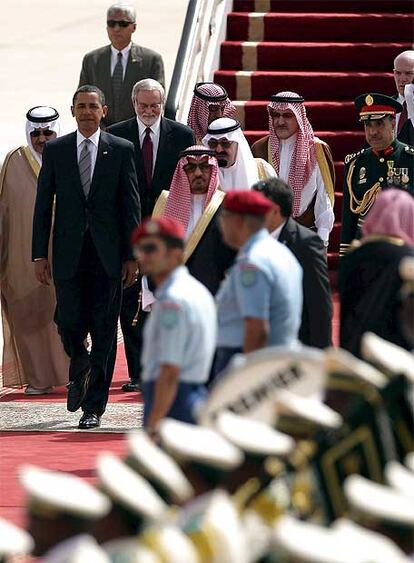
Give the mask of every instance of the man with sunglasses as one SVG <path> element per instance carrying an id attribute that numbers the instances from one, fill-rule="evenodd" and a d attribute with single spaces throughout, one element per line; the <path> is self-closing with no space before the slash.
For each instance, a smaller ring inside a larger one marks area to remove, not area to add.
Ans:
<path id="1" fill-rule="evenodd" d="M 327 247 L 329 242 L 329 236 L 334 224 L 334 214 L 333 210 L 334 200 L 335 175 L 333 159 L 328 145 L 315 136 L 311 125 L 306 114 L 303 97 L 296 93 L 286 91 L 273 95 L 267 109 L 269 116 L 269 134 L 256 142 L 252 147 L 252 151 L 255 156 L 263 158 L 271 162 L 279 177 L 288 183 L 294 194 L 292 217 L 301 224 L 316 231 Z"/>
<path id="2" fill-rule="evenodd" d="M 103 122 L 108 125 L 131 118 L 135 115 L 134 109 L 130 95 L 134 84 L 143 78 L 152 78 L 164 85 L 164 65 L 161 55 L 154 51 L 136 44 L 131 41 L 132 34 L 136 31 L 136 12 L 133 6 L 121 3 L 117 3 L 109 7 L 107 13 L 107 33 L 111 44 L 87 53 L 83 60 L 79 83 L 79 86 L 89 84 L 97 86 L 104 92 L 108 108 L 108 113 Z"/>
<path id="3" fill-rule="evenodd" d="M 27 145 L 13 150 L 7 155 L 2 168 L 0 181 L 0 286 L 2 319 L 4 328 L 3 383 L 7 387 L 27 385 L 25 395 L 39 395 L 50 393 L 54 386 L 65 385 L 67 381 L 68 359 L 64 351 L 54 320 L 56 302 L 54 286 L 40 286 L 35 277 L 29 251 L 32 238 L 32 219 L 35 202 L 37 180 L 42 162 L 43 152 L 46 142 L 59 136 L 59 114 L 53 107 L 37 106 L 27 112 L 26 131 Z"/>
<path id="4" fill-rule="evenodd" d="M 185 422 L 194 423 L 198 409 L 207 396 L 206 384 L 213 359 L 216 337 L 216 312 L 213 298 L 208 290 L 192 276 L 184 265 L 185 228 L 179 221 L 166 217 L 148 219 L 135 231 L 132 240 L 136 256 L 143 274 L 150 276 L 156 287 L 156 301 L 145 327 L 144 338 L 142 386 L 144 398 L 144 425 L 150 434 L 155 433 L 161 420 L 168 416 Z"/>
<path id="5" fill-rule="evenodd" d="M 207 134 L 203 139 L 203 144 L 214 150 L 219 166 L 219 176 L 221 188 L 226 192 L 234 190 L 249 190 L 253 184 L 260 180 L 265 180 L 276 176 L 273 167 L 261 158 L 254 158 L 247 141 L 241 129 L 240 123 L 234 119 L 223 117 L 211 122 L 207 130 Z"/>
<path id="6" fill-rule="evenodd" d="M 193 276 L 206 286 L 214 296 L 228 269 L 234 261 L 235 252 L 224 243 L 219 227 L 218 221 L 219 213 L 225 194 L 219 187 L 218 166 L 214 151 L 208 149 L 203 146 L 195 145 L 183 151 L 180 156 L 169 191 L 163 191 L 154 209 L 153 217 L 166 217 L 177 220 L 184 226 L 186 239 L 184 262 Z"/>

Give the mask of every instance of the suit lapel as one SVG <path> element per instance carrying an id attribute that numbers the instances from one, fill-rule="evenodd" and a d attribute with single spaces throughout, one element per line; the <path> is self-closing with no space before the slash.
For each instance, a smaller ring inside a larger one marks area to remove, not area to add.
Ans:
<path id="1" fill-rule="evenodd" d="M 110 107 L 112 107 L 113 103 L 112 89 L 111 70 L 111 46 L 109 45 L 105 50 L 102 56 L 101 62 L 103 71 L 102 73 L 103 85 L 103 90 L 105 93 L 106 100 L 106 104 Z"/>
<path id="2" fill-rule="evenodd" d="M 79 193 L 84 201 L 85 197 L 80 177 L 79 170 L 77 148 L 77 134 L 75 131 L 68 140 L 68 169 L 73 171 L 73 178 Z"/>
<path id="3" fill-rule="evenodd" d="M 153 185 L 158 185 L 162 173 L 163 165 L 163 155 L 168 154 L 168 149 L 170 142 L 171 130 L 169 124 L 162 116 L 160 126 L 160 135 L 155 166 L 153 177 Z M 163 188 L 169 188 L 169 186 L 163 186 Z"/>
<path id="4" fill-rule="evenodd" d="M 132 43 L 129 55 L 125 74 L 124 79 L 124 86 L 122 96 L 122 102 L 128 101 L 130 97 L 133 86 L 135 82 L 135 77 L 139 75 L 139 68 L 142 67 L 143 59 L 141 52 L 141 48 L 137 44 Z"/>
<path id="5" fill-rule="evenodd" d="M 100 177 L 105 170 L 110 150 L 107 135 L 105 132 L 101 131 L 99 141 L 96 161 L 92 178 L 91 186 L 89 196 L 90 197 L 95 190 L 98 184 Z"/>

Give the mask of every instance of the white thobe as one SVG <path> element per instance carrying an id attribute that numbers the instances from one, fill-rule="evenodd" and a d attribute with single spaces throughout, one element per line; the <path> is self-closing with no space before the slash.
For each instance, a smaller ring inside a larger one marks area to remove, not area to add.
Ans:
<path id="1" fill-rule="evenodd" d="M 315 223 L 318 234 L 326 244 L 329 240 L 329 235 L 333 227 L 335 218 L 331 202 L 324 184 L 321 172 L 317 163 L 308 181 L 302 190 L 300 207 L 298 216 L 302 215 L 309 207 L 316 192 L 316 198 L 314 210 L 315 218 Z M 296 135 L 292 135 L 290 138 L 280 141 L 280 162 L 279 177 L 288 183 L 289 180 L 289 174 L 296 141 Z"/>

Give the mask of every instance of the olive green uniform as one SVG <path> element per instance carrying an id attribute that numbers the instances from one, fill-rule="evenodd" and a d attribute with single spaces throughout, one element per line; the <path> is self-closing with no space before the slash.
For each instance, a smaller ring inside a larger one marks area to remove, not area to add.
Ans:
<path id="1" fill-rule="evenodd" d="M 383 151 L 375 151 L 371 148 L 365 148 L 358 152 L 346 156 L 345 163 L 342 221 L 340 255 L 346 254 L 352 241 L 359 238 L 361 233 L 361 227 L 379 192 L 388 187 L 397 187 L 408 191 L 414 195 L 414 148 L 395 139 L 392 144 Z"/>

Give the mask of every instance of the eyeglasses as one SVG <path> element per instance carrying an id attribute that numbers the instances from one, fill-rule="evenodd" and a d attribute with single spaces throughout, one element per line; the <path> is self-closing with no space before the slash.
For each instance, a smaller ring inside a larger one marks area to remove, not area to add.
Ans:
<path id="1" fill-rule="evenodd" d="M 110 28 L 114 28 L 117 26 L 122 27 L 120 28 L 125 28 L 134 23 L 136 22 L 132 22 L 124 20 L 108 20 L 107 22 L 107 26 Z"/>
<path id="2" fill-rule="evenodd" d="M 224 150 L 228 149 L 233 145 L 234 141 L 230 141 L 226 139 L 219 140 L 215 139 L 210 139 L 208 142 L 209 147 L 214 150 L 220 145 Z"/>
<path id="3" fill-rule="evenodd" d="M 136 247 L 136 252 L 138 253 L 147 254 L 151 254 L 155 253 L 159 250 L 159 246 L 157 244 L 153 243 L 146 243 L 141 244 Z"/>
<path id="4" fill-rule="evenodd" d="M 42 136 L 49 137 L 53 135 L 54 131 L 53 131 L 49 129 L 46 129 L 42 130 L 35 130 L 30 133 L 30 136 L 33 137 L 38 137 Z"/>
<path id="5" fill-rule="evenodd" d="M 208 162 L 204 162 L 202 163 L 188 163 L 183 166 L 184 171 L 187 172 L 191 172 L 189 173 L 195 172 L 198 167 L 202 173 L 206 172 L 210 170 L 211 166 Z"/>

